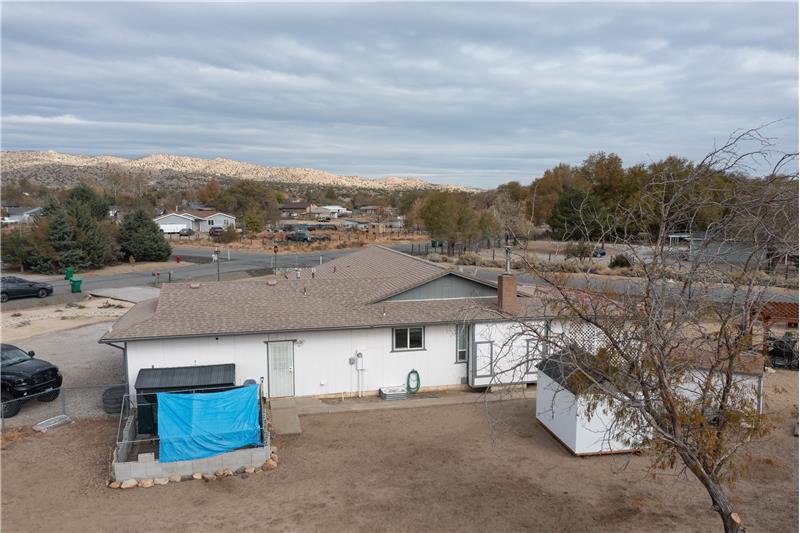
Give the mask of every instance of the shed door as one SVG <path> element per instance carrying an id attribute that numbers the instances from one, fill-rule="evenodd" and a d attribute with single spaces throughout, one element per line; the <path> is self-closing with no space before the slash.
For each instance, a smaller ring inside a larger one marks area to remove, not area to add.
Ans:
<path id="1" fill-rule="evenodd" d="M 267 346 L 268 366 L 268 383 L 269 397 L 285 397 L 294 395 L 293 356 L 293 341 L 282 341 L 280 342 L 269 342 Z"/>

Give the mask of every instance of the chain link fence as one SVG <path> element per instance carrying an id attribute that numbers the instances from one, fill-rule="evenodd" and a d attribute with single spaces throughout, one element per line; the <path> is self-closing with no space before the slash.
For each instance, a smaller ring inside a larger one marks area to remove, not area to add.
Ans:
<path id="1" fill-rule="evenodd" d="M 118 411 L 110 414 L 104 409 L 103 394 L 107 389 L 115 387 L 124 387 L 124 384 L 106 384 L 100 385 L 77 387 L 62 387 L 53 391 L 46 391 L 20 398 L 2 402 L 2 429 L 7 429 L 34 425 L 45 420 L 61 415 L 66 415 L 72 418 L 93 417 L 119 416 Z M 7 416 L 17 410 L 18 412 L 12 416 Z"/>

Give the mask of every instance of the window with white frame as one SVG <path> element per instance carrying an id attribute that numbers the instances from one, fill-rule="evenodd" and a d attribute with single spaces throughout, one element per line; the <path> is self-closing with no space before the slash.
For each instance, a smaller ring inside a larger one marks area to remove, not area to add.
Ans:
<path id="1" fill-rule="evenodd" d="M 410 327 L 406 328 L 393 328 L 393 351 L 422 350 L 424 349 L 424 327 Z"/>
<path id="2" fill-rule="evenodd" d="M 466 362 L 468 357 L 468 341 L 469 343 L 468 334 L 468 325 L 464 324 L 456 324 L 456 362 L 461 363 Z"/>
<path id="3" fill-rule="evenodd" d="M 213 226 L 214 224 L 214 220 L 208 220 L 208 224 L 209 226 Z"/>

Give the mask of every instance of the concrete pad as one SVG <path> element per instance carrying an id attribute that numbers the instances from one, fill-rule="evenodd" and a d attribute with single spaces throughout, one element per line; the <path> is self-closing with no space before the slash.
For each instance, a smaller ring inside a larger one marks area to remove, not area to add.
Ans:
<path id="1" fill-rule="evenodd" d="M 135 303 L 159 297 L 160 289 L 147 286 L 132 286 L 127 287 L 100 289 L 89 291 L 89 294 L 95 297 L 102 297 Z"/>
<path id="2" fill-rule="evenodd" d="M 271 412 L 271 420 L 272 426 L 276 434 L 284 435 L 285 434 L 300 434 L 302 431 L 298 414 L 297 409 L 289 408 L 291 409 L 273 409 Z"/>

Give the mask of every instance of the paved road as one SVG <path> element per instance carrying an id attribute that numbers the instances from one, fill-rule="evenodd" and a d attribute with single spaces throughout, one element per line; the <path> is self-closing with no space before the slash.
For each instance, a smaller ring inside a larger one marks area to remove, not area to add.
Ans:
<path id="1" fill-rule="evenodd" d="M 211 262 L 212 249 L 208 248 L 183 246 L 173 248 L 173 256 L 179 256 L 194 264 L 182 266 L 178 264 L 169 271 L 161 271 L 160 281 L 167 282 L 170 278 L 182 281 L 201 279 L 216 279 L 218 266 L 221 279 L 235 279 L 249 273 L 266 273 L 265 269 L 274 267 L 280 268 L 310 267 L 350 253 L 353 249 L 333 250 L 293 254 L 279 253 L 276 257 L 272 252 L 231 250 L 229 260 L 227 251 L 223 249 L 222 258 L 219 264 Z M 140 272 L 84 278 L 82 282 L 82 291 L 84 295 L 94 290 L 146 285 L 155 281 L 152 272 Z M 50 281 L 54 288 L 53 296 L 45 299 L 29 298 L 9 301 L 2 307 L 9 310 L 24 309 L 44 305 L 58 304 L 81 299 L 82 295 L 71 295 L 69 282 L 65 280 Z M 410 250 L 410 245 L 393 245 L 392 248 L 402 251 Z"/>
<path id="2" fill-rule="evenodd" d="M 230 260 L 227 251 L 223 250 L 222 259 L 219 264 L 211 262 L 211 248 L 180 246 L 173 248 L 173 255 L 178 255 L 195 264 L 183 266 L 176 265 L 171 271 L 171 280 L 216 280 L 218 266 L 221 279 L 233 279 L 266 273 L 266 269 L 273 267 L 282 268 L 310 267 L 350 253 L 354 250 L 348 249 L 292 254 L 279 253 L 276 257 L 272 252 L 241 250 L 230 251 Z M 83 293 L 101 289 L 148 285 L 154 280 L 151 272 L 109 275 L 83 279 Z M 635 279 L 573 277 L 571 282 L 578 288 L 590 288 L 594 290 L 612 291 L 619 294 L 635 290 L 640 281 Z M 55 303 L 62 303 L 81 298 L 80 294 L 71 296 L 68 282 L 64 280 L 52 281 L 55 296 L 41 300 L 34 298 L 14 300 L 3 305 L 5 309 L 20 309 Z M 464 271 L 487 280 L 496 280 L 498 270 L 476 269 L 472 267 L 464 267 Z M 798 301 L 798 295 L 789 291 L 774 290 L 769 293 L 776 300 L 794 302 Z M 709 297 L 723 301 L 728 293 L 726 288 L 709 289 Z M 520 282 L 526 284 L 539 284 L 543 282 L 523 273 L 520 277 Z M 390 246 L 398 251 L 410 251 L 410 244 Z M 163 271 L 160 278 L 162 282 L 167 282 L 170 277 L 170 271 Z"/>

